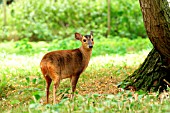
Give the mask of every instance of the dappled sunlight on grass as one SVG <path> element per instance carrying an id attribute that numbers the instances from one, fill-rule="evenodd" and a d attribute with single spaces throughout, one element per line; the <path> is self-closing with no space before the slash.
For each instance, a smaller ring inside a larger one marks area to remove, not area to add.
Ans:
<path id="1" fill-rule="evenodd" d="M 5 56 L 5 57 L 2 62 L 1 60 L 0 62 L 4 64 L 3 66 L 6 67 L 10 67 L 13 68 L 11 67 L 16 68 L 26 68 L 24 69 L 31 67 L 29 66 L 37 65 L 40 61 L 40 59 L 35 56 L 24 56 L 13 54 L 14 55 L 9 55 Z"/>
<path id="2" fill-rule="evenodd" d="M 9 106 L 13 107 L 13 105 L 18 106 L 15 104 L 23 103 L 28 104 L 31 100 L 33 101 L 34 99 L 32 95 L 36 92 L 39 91 L 43 95 L 42 100 L 45 101 L 45 80 L 44 80 L 39 67 L 40 59 L 42 58 L 43 54 L 41 54 L 43 53 L 31 56 L 25 56 L 13 54 L 9 55 L 3 55 L 3 60 L 0 61 L 3 65 L 0 66 L 1 70 L 5 70 L 1 72 L 1 76 L 3 75 L 6 79 L 7 83 L 4 87 L 3 93 L 1 94 L 2 102 L 5 106 Z M 144 51 L 137 54 L 127 54 L 123 56 L 117 55 L 113 55 L 97 56 L 92 58 L 87 69 L 80 77 L 79 82 L 78 80 L 77 90 L 78 94 L 84 95 L 89 94 L 117 94 L 118 92 L 117 84 L 136 69 L 140 63 L 142 63 L 146 56 L 149 51 Z M 71 87 L 70 86 L 70 81 L 67 79 L 62 81 L 59 88 L 57 92 L 58 98 L 58 100 L 62 99 L 66 89 Z M 14 100 L 18 100 L 19 99 L 21 101 L 12 101 L 7 99 L 14 98 Z M 26 99 L 28 101 L 25 103 Z M 52 100 L 52 94 L 50 97 L 51 97 Z M 52 87 L 51 90 L 49 91 L 52 91 Z M 69 91 L 71 94 L 70 90 Z"/>
<path id="3" fill-rule="evenodd" d="M 127 54 L 123 56 L 117 55 L 113 55 L 109 56 L 109 55 L 93 57 L 91 60 L 87 69 L 82 75 L 79 80 L 78 87 L 78 92 L 81 94 L 97 93 L 100 94 L 116 94 L 118 91 L 117 84 L 122 80 L 129 75 L 133 73 L 134 70 L 138 68 L 138 67 L 144 60 L 149 52 L 145 50 L 137 54 Z"/>
<path id="4" fill-rule="evenodd" d="M 92 58 L 89 65 L 97 65 L 97 67 L 104 66 L 107 64 L 111 64 L 115 66 L 119 66 L 120 67 L 125 65 L 130 66 L 136 66 L 143 62 L 147 55 L 148 55 L 149 51 L 150 50 L 144 50 L 140 52 L 135 54 L 125 54 L 124 56 L 118 55 L 114 54 L 116 55 L 111 55 L 99 56 Z"/>

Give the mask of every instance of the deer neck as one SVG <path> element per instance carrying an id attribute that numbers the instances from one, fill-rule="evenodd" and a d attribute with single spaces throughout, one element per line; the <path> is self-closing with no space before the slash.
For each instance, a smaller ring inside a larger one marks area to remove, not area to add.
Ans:
<path id="1" fill-rule="evenodd" d="M 92 49 L 88 49 L 88 50 L 83 48 L 83 47 L 82 45 L 79 49 L 83 56 L 83 59 L 86 65 L 87 64 L 88 65 L 92 52 Z"/>

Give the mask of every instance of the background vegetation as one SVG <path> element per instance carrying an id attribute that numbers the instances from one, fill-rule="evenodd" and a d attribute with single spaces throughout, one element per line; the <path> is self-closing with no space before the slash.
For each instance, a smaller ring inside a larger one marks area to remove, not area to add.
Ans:
<path id="1" fill-rule="evenodd" d="M 50 40 L 58 38 L 66 38 L 70 36 L 75 32 L 80 32 L 87 33 L 91 30 L 94 30 L 96 38 L 106 37 L 107 29 L 107 1 L 99 0 L 79 0 L 81 1 L 73 0 L 61 0 L 54 2 L 56 0 L 41 0 L 37 1 L 33 0 L 18 0 L 7 7 L 7 26 L 2 28 L 0 31 L 1 38 L 0 40 L 9 40 L 13 39 L 18 40 L 18 39 L 27 38 L 32 41 L 43 40 Z M 145 32 L 141 14 L 139 4 L 137 0 L 121 0 L 117 1 L 111 1 L 111 36 L 115 36 L 126 37 L 133 39 L 139 37 L 147 37 Z M 3 14 L 1 9 L 0 12 L 0 26 L 4 25 L 3 24 Z"/>

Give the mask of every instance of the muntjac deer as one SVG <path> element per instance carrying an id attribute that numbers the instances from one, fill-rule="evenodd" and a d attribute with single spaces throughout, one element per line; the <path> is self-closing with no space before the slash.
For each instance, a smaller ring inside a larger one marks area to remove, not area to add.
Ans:
<path id="1" fill-rule="evenodd" d="M 93 44 L 94 44 L 93 37 L 93 32 L 91 31 L 90 35 L 86 35 L 84 36 L 78 33 L 75 33 L 75 37 L 76 39 L 81 41 L 82 45 L 81 47 L 76 49 L 70 50 L 63 50 L 53 51 L 46 54 L 44 56 L 41 61 L 40 65 L 42 73 L 46 81 L 46 98 L 47 104 L 49 101 L 49 88 L 52 81 L 54 82 L 53 93 L 53 104 L 55 104 L 56 98 L 56 90 L 58 87 L 61 79 L 70 78 L 72 87 L 72 98 L 74 95 L 74 90 L 75 92 L 77 82 L 81 73 L 85 70 L 88 65 L 92 52 Z"/>

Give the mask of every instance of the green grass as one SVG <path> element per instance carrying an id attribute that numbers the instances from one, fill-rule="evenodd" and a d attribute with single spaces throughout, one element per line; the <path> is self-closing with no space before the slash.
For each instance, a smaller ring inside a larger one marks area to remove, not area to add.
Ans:
<path id="1" fill-rule="evenodd" d="M 76 94 L 74 100 L 69 99 L 71 93 L 70 88 L 70 83 L 69 79 L 62 80 L 56 94 L 57 96 L 58 104 L 53 105 L 51 104 L 45 105 L 45 81 L 40 71 L 39 63 L 43 55 L 47 52 L 52 50 L 65 49 L 72 49 L 78 47 L 81 43 L 73 39 L 55 40 L 52 42 L 47 43 L 45 42 L 29 42 L 24 40 L 17 42 L 5 42 L 0 44 L 0 64 L 1 62 L 0 69 L 0 111 L 7 112 L 27 113 L 52 112 L 59 112 L 63 113 L 68 112 L 116 112 L 150 112 L 154 113 L 169 112 L 168 106 L 170 102 L 170 100 L 166 100 L 160 103 L 157 98 L 154 94 L 147 94 L 141 91 L 136 93 L 128 91 L 118 91 L 121 90 L 117 88 L 117 84 L 118 84 L 135 70 L 143 61 L 152 47 L 148 39 L 139 39 L 131 40 L 123 38 L 123 39 L 117 37 L 113 39 L 95 39 L 95 45 L 93 49 L 93 54 L 88 67 L 85 72 L 81 75 L 79 80 L 77 86 Z M 52 103 L 52 94 L 50 96 L 50 103 Z M 138 94 L 137 99 L 134 99 L 134 95 Z M 52 92 L 52 86 L 50 90 Z"/>

